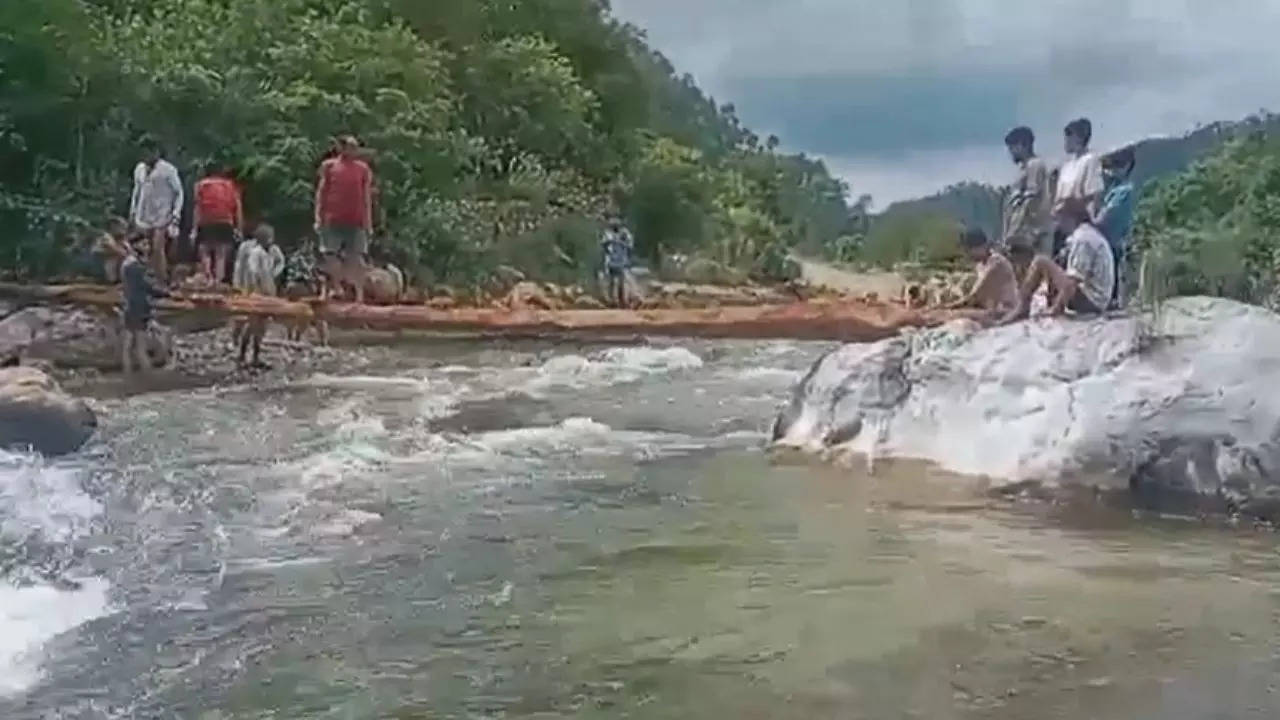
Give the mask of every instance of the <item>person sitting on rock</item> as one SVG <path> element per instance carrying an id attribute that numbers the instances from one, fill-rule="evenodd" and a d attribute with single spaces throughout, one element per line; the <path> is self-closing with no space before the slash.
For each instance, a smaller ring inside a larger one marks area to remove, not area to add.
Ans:
<path id="1" fill-rule="evenodd" d="M 277 293 L 277 281 L 285 265 L 283 253 L 275 243 L 275 231 L 270 225 L 262 224 L 256 228 L 253 238 L 242 243 L 237 254 L 233 276 L 233 285 L 240 292 L 274 297 Z M 250 342 L 253 347 L 251 367 L 262 369 L 267 368 L 261 361 L 261 345 L 267 329 L 267 317 L 262 315 L 254 315 L 246 320 L 238 320 L 233 331 L 233 337 L 239 349 L 238 362 L 243 367 Z"/>
<path id="2" fill-rule="evenodd" d="M 1032 296 L 1046 283 L 1050 293 L 1049 315 L 1058 316 L 1069 310 L 1078 314 L 1100 314 L 1108 307 L 1115 279 L 1114 263 L 1110 247 L 1106 239 L 1092 224 L 1092 215 L 1086 200 L 1079 198 L 1069 198 L 1063 202 L 1056 213 L 1059 226 L 1067 233 L 1066 245 L 1067 260 L 1065 269 L 1056 264 L 1053 259 L 1045 255 L 1039 255 L 1033 261 L 1021 289 L 1018 306 L 1003 319 L 1006 323 L 1028 318 Z"/>
<path id="3" fill-rule="evenodd" d="M 631 265 L 634 245 L 630 231 L 615 217 L 610 221 L 601 241 L 602 261 L 607 283 L 607 295 L 609 300 L 615 302 L 617 307 L 624 308 L 628 306 L 627 297 L 627 273 Z"/>
<path id="4" fill-rule="evenodd" d="M 120 272 L 122 279 L 123 308 L 122 363 L 124 371 L 128 374 L 133 373 L 135 358 L 139 369 L 145 373 L 151 369 L 149 353 L 149 333 L 153 319 L 153 299 L 169 297 L 169 292 L 155 285 L 148 276 L 146 257 L 150 250 L 150 241 L 145 238 L 138 241 L 138 246 L 136 250 L 127 243 L 120 243 L 113 246 L 115 251 L 123 254 Z"/>
<path id="5" fill-rule="evenodd" d="M 987 236 L 981 229 L 969 228 L 961 233 L 960 242 L 968 256 L 976 263 L 978 277 L 973 287 L 963 298 L 948 307 L 954 308 L 977 307 L 983 311 L 981 318 L 983 322 L 996 322 L 1017 308 L 1019 301 L 1019 291 L 1015 269 L 1009 259 L 993 247 Z"/>

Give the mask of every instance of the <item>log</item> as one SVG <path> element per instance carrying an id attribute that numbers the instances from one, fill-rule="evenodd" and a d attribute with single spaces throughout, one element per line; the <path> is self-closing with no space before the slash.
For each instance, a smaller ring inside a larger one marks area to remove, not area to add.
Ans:
<path id="1" fill-rule="evenodd" d="M 232 316 L 265 316 L 293 321 L 323 319 L 333 326 L 389 330 L 472 332 L 512 336 L 645 334 L 657 336 L 753 339 L 787 339 L 868 342 L 893 336 L 902 328 L 936 326 L 967 313 L 932 310 L 911 310 L 899 305 L 861 300 L 848 300 L 702 309 L 606 310 L 565 310 L 468 308 L 440 310 L 420 305 L 377 306 L 321 301 L 295 302 L 275 297 L 235 294 L 189 293 L 156 302 L 159 310 L 217 312 Z M 122 300 L 117 287 L 94 285 L 32 286 L 0 282 L 0 296 L 69 304 L 115 308 Z"/>

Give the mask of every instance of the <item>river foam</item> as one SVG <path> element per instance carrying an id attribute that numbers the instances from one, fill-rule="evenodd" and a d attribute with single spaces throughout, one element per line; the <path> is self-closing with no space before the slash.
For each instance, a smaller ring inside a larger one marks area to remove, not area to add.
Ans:
<path id="1" fill-rule="evenodd" d="M 12 695 L 26 691 L 40 680 L 44 646 L 52 639 L 87 622 L 110 613 L 109 584 L 105 579 L 60 574 L 56 586 L 46 575 L 51 569 L 18 562 L 0 578 L 0 695 Z M 81 488 L 81 471 L 66 466 L 50 464 L 35 456 L 0 453 L 0 550 L 12 548 L 22 554 L 32 547 L 42 548 L 32 556 L 56 558 L 69 553 L 71 544 L 86 535 L 102 512 L 102 505 Z"/>

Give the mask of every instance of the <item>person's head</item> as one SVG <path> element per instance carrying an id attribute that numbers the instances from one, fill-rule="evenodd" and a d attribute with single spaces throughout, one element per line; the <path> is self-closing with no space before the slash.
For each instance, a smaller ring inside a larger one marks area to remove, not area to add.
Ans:
<path id="1" fill-rule="evenodd" d="M 146 234 L 133 238 L 132 242 L 126 243 L 126 249 L 131 250 L 131 252 L 140 258 L 145 259 L 150 257 L 151 244 L 150 239 Z"/>
<path id="2" fill-rule="evenodd" d="M 1033 132 L 1029 127 L 1021 126 L 1013 129 L 1005 136 L 1005 143 L 1014 162 L 1021 163 L 1034 156 L 1034 147 L 1035 137 Z"/>
<path id="3" fill-rule="evenodd" d="M 1136 163 L 1136 157 L 1132 147 L 1126 147 L 1107 156 L 1103 161 L 1103 169 L 1108 178 L 1114 181 L 1127 179 L 1131 175 Z"/>
<path id="4" fill-rule="evenodd" d="M 123 218 L 117 216 L 113 216 L 107 220 L 106 229 L 107 233 L 113 238 L 117 240 L 124 240 L 128 234 L 129 228 L 128 222 Z"/>
<path id="5" fill-rule="evenodd" d="M 1075 155 L 1087 151 L 1092 138 L 1092 125 L 1089 119 L 1079 118 L 1068 123 L 1064 129 L 1064 145 L 1066 153 Z"/>
<path id="6" fill-rule="evenodd" d="M 989 258 L 991 251 L 990 241 L 984 231 L 978 228 L 964 228 L 960 234 L 960 244 L 968 256 L 975 262 L 983 262 Z"/>
<path id="7" fill-rule="evenodd" d="M 254 238 L 264 247 L 268 248 L 275 244 L 275 233 L 274 229 L 271 225 L 264 223 L 260 223 L 256 228 L 254 232 Z"/>
<path id="8" fill-rule="evenodd" d="M 1064 200 L 1056 213 L 1057 226 L 1067 233 L 1071 233 L 1083 224 L 1091 223 L 1091 216 L 1088 206 L 1084 200 L 1080 198 L 1071 197 Z"/>
<path id="9" fill-rule="evenodd" d="M 608 222 L 608 227 L 612 230 L 616 231 L 620 230 L 622 225 L 621 220 L 618 216 L 611 216 Z"/>
<path id="10" fill-rule="evenodd" d="M 338 143 L 339 154 L 346 159 L 353 159 L 359 157 L 360 151 L 360 141 L 353 135 L 344 135 L 339 138 Z"/>
<path id="11" fill-rule="evenodd" d="M 141 143 L 143 161 L 149 165 L 154 165 L 156 162 L 164 157 L 164 153 L 161 143 L 153 137 L 144 137 Z"/>

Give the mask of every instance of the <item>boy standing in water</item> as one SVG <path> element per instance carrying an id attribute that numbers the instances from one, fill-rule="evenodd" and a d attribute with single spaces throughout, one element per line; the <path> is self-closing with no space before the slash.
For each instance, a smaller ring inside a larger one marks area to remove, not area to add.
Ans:
<path id="1" fill-rule="evenodd" d="M 283 253 L 275 243 L 274 229 L 270 225 L 262 224 L 255 231 L 253 238 L 242 243 L 237 255 L 233 276 L 233 284 L 237 290 L 252 294 L 275 296 L 277 291 L 277 279 L 284 267 Z M 238 363 L 244 366 L 250 342 L 253 347 L 251 367 L 262 369 L 267 367 L 260 359 L 262 342 L 267 328 L 267 317 L 255 314 L 246 320 L 239 321 L 233 333 L 239 348 Z"/>
<path id="2" fill-rule="evenodd" d="M 1136 163 L 1135 153 L 1132 148 L 1124 148 L 1103 159 L 1103 165 L 1106 189 L 1101 203 L 1102 207 L 1095 217 L 1095 225 L 1103 234 L 1111 246 L 1116 274 L 1116 281 L 1112 299 L 1113 305 L 1119 306 L 1124 304 L 1124 295 L 1127 290 L 1125 273 L 1127 248 L 1134 218 L 1135 192 L 1130 178 Z"/>
<path id="3" fill-rule="evenodd" d="M 145 373 L 152 369 L 148 352 L 150 326 L 153 319 L 153 298 L 169 297 L 169 293 L 153 284 L 147 276 L 147 268 L 138 251 L 126 243 L 120 243 L 112 247 L 118 252 L 123 253 L 123 261 L 120 268 L 124 303 L 123 314 L 122 366 L 126 373 L 133 373 L 135 359 L 140 370 Z M 149 241 L 144 238 L 137 243 L 144 258 L 149 249 Z"/>
<path id="4" fill-rule="evenodd" d="M 960 237 L 961 244 L 968 255 L 977 265 L 978 277 L 972 289 L 964 298 L 949 307 L 954 308 L 977 307 L 984 311 L 981 319 L 984 324 L 996 322 L 1017 308 L 1019 299 L 1017 278 L 1014 267 L 1006 257 L 992 247 L 987 236 L 982 230 L 974 228 L 963 231 Z"/>
<path id="5" fill-rule="evenodd" d="M 631 265 L 632 254 L 634 247 L 632 236 L 617 217 L 611 219 L 601 241 L 602 258 L 607 284 L 607 294 L 610 301 L 616 303 L 617 308 L 624 308 L 628 306 L 627 299 L 626 274 Z"/>
<path id="6" fill-rule="evenodd" d="M 1051 217 L 1052 203 L 1050 171 L 1044 161 L 1036 156 L 1034 149 L 1035 135 L 1029 127 L 1016 127 L 1005 136 L 1005 144 L 1012 159 L 1019 169 L 1019 175 L 1011 187 L 1004 214 L 1004 234 L 1002 246 L 1021 277 L 1036 254 L 1051 254 L 1053 231 Z"/>

